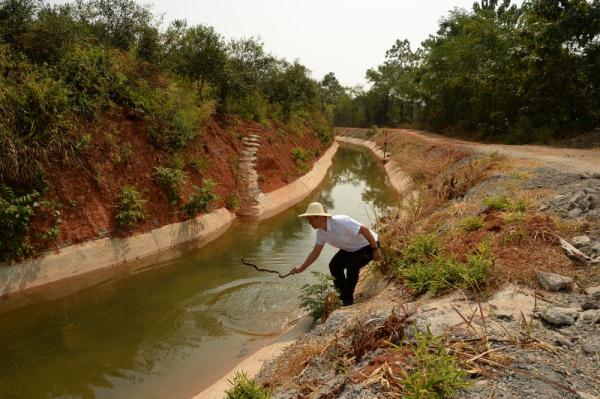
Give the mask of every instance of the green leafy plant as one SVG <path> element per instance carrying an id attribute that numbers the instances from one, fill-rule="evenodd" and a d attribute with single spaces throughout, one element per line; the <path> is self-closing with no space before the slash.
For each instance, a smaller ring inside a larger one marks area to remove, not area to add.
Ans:
<path id="1" fill-rule="evenodd" d="M 245 372 L 239 372 L 235 374 L 233 381 L 229 381 L 230 387 L 226 392 L 226 399 L 271 399 L 271 392 L 267 389 L 261 386 L 251 378 L 249 378 Z"/>
<path id="2" fill-rule="evenodd" d="M 498 195 L 500 196 L 486 197 L 484 198 L 483 202 L 485 206 L 492 210 L 507 210 L 511 208 L 511 204 L 508 198 L 503 195 Z"/>
<path id="3" fill-rule="evenodd" d="M 38 204 L 35 200 L 39 197 L 39 193 L 35 191 L 27 194 L 19 195 L 12 188 L 0 183 L 0 226 L 0 258 L 4 261 L 28 255 L 33 251 L 27 241 L 27 237 L 30 220 L 33 215 Z"/>
<path id="4" fill-rule="evenodd" d="M 333 279 L 330 275 L 314 271 L 311 273 L 317 278 L 317 282 L 313 284 L 305 284 L 301 287 L 300 302 L 300 306 L 310 314 L 313 319 L 318 320 L 323 314 L 324 310 L 324 303 L 326 298 L 330 293 L 338 297 L 338 307 L 339 305 L 339 295 L 333 284 Z"/>
<path id="5" fill-rule="evenodd" d="M 209 179 L 205 179 L 201 187 L 194 186 L 194 192 L 190 198 L 181 208 L 191 217 L 200 212 L 206 212 L 210 210 L 213 202 L 219 197 L 213 193 L 214 187 L 214 182 Z"/>
<path id="6" fill-rule="evenodd" d="M 172 205 L 180 201 L 180 188 L 187 182 L 188 178 L 187 173 L 181 170 L 163 167 L 155 167 L 154 179 L 158 186 L 167 194 L 168 202 Z"/>
<path id="7" fill-rule="evenodd" d="M 466 371 L 461 369 L 455 356 L 449 353 L 444 343 L 444 338 L 433 336 L 429 331 L 422 333 L 414 329 L 415 343 L 409 344 L 408 348 L 414 355 L 408 358 L 410 362 L 410 366 L 403 376 L 401 383 L 403 391 L 403 397 L 427 399 L 441 399 L 453 397 L 458 390 L 469 385 Z M 405 352 L 406 346 L 391 345 L 397 350 Z"/>
<path id="8" fill-rule="evenodd" d="M 492 263 L 490 252 L 484 244 L 475 253 L 467 255 L 467 263 L 462 263 L 442 253 L 439 243 L 434 235 L 415 236 L 405 249 L 401 258 L 393 266 L 395 274 L 406 280 L 406 284 L 418 293 L 423 293 L 427 291 L 437 294 L 451 287 L 469 288 L 473 286 L 477 286 L 483 282 Z"/>
<path id="9" fill-rule="evenodd" d="M 205 171 L 210 167 L 212 163 L 210 158 L 201 156 L 192 156 L 187 159 L 187 163 L 191 165 L 197 172 L 201 173 Z"/>
<path id="10" fill-rule="evenodd" d="M 474 231 L 479 229 L 483 227 L 484 225 L 484 221 L 481 217 L 475 216 L 470 216 L 465 218 L 461 221 L 461 225 L 464 230 L 469 231 Z"/>
<path id="11" fill-rule="evenodd" d="M 225 207 L 229 210 L 234 210 L 240 207 L 240 200 L 238 195 L 234 194 L 229 194 L 226 200 Z"/>
<path id="12" fill-rule="evenodd" d="M 145 217 L 145 213 L 144 209 L 146 201 L 134 186 L 124 186 L 117 197 L 117 210 L 115 218 L 119 227 L 130 229 L 130 228 L 134 227 L 137 222 L 143 220 Z"/>
<path id="13" fill-rule="evenodd" d="M 298 168 L 302 173 L 306 173 L 309 171 L 309 167 L 307 163 L 311 158 L 311 155 L 309 151 L 303 148 L 299 147 L 294 147 L 291 151 L 292 158 Z"/>

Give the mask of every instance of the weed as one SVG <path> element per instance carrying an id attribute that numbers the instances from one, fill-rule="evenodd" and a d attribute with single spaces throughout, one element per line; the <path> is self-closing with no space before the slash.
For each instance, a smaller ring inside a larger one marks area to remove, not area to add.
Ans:
<path id="1" fill-rule="evenodd" d="M 166 193 L 170 206 L 180 201 L 179 189 L 188 181 L 188 177 L 186 172 L 176 169 L 168 168 L 159 166 L 155 168 L 154 179 L 158 186 Z"/>
<path id="2" fill-rule="evenodd" d="M 402 258 L 394 264 L 393 270 L 395 274 L 405 279 L 408 285 L 418 293 L 423 293 L 427 291 L 437 294 L 451 287 L 467 288 L 473 285 L 478 285 L 483 282 L 492 263 L 489 251 L 481 249 L 476 253 L 467 255 L 467 263 L 460 262 L 442 253 L 439 243 L 436 237 L 432 235 L 415 236 L 411 243 L 404 250 Z"/>
<path id="3" fill-rule="evenodd" d="M 291 156 L 301 173 L 307 173 L 309 170 L 309 166 L 306 162 L 311 159 L 311 155 L 309 151 L 300 147 L 296 147 L 291 150 Z"/>
<path id="4" fill-rule="evenodd" d="M 455 356 L 447 352 L 442 337 L 435 337 L 430 332 L 420 333 L 415 328 L 415 343 L 409 346 L 414 355 L 410 360 L 412 364 L 401 380 L 403 397 L 430 399 L 440 399 L 453 397 L 458 389 L 468 386 L 467 373 L 459 367 Z M 404 346 L 394 346 L 397 350 L 404 351 Z"/>
<path id="5" fill-rule="evenodd" d="M 527 201 L 523 199 L 520 199 L 515 203 L 514 208 L 515 210 L 519 212 L 526 212 L 528 207 L 528 205 Z"/>
<path id="6" fill-rule="evenodd" d="M 481 217 L 475 216 L 470 216 L 465 218 L 461 221 L 461 225 L 464 230 L 469 231 L 475 231 L 483 227 L 484 225 L 484 221 Z"/>
<path id="7" fill-rule="evenodd" d="M 227 198 L 225 203 L 225 207 L 229 210 L 234 210 L 240 207 L 240 200 L 238 195 L 234 194 L 229 194 Z"/>
<path id="8" fill-rule="evenodd" d="M 214 183 L 211 179 L 207 179 L 203 181 L 202 187 L 194 186 L 194 192 L 189 200 L 182 206 L 182 210 L 183 210 L 191 217 L 200 212 L 206 212 L 210 210 L 213 202 L 218 198 L 213 192 L 214 188 Z"/>
<path id="9" fill-rule="evenodd" d="M 145 213 L 144 208 L 146 201 L 134 186 L 124 186 L 117 197 L 117 212 L 115 218 L 119 227 L 129 229 L 135 226 L 135 224 L 145 218 Z"/>
<path id="10" fill-rule="evenodd" d="M 170 163 L 170 167 L 174 169 L 181 170 L 185 169 L 186 163 L 183 157 L 180 153 L 174 153 L 172 156 Z"/>
<path id="11" fill-rule="evenodd" d="M 365 135 L 368 140 L 370 139 L 377 134 L 378 128 L 378 126 L 377 125 L 373 125 L 368 129 L 366 130 Z"/>
<path id="12" fill-rule="evenodd" d="M 503 215 L 503 219 L 506 223 L 510 224 L 523 222 L 524 218 L 523 213 L 517 212 L 513 212 Z"/>
<path id="13" fill-rule="evenodd" d="M 483 204 L 491 210 L 507 210 L 511 208 L 511 204 L 508 198 L 503 195 L 498 195 L 500 196 L 486 197 L 483 200 Z"/>
<path id="14" fill-rule="evenodd" d="M 192 157 L 187 158 L 187 163 L 191 165 L 197 172 L 201 173 L 207 170 L 211 165 L 211 161 L 209 158 L 200 156 L 196 157 Z"/>
<path id="15" fill-rule="evenodd" d="M 127 165 L 130 163 L 132 154 L 133 151 L 132 146 L 129 142 L 125 143 L 121 146 L 120 154 L 120 157 L 121 163 Z"/>
<path id="16" fill-rule="evenodd" d="M 17 194 L 13 189 L 3 184 L 0 184 L 0 224 L 2 227 L 0 230 L 0 259 L 5 260 L 10 260 L 31 254 L 32 249 L 27 240 L 27 236 L 30 219 L 33 215 L 38 204 L 35 200 L 40 196 L 37 191 L 21 195 Z"/>
<path id="17" fill-rule="evenodd" d="M 229 381 L 230 387 L 226 392 L 226 399 L 271 399 L 271 394 L 269 390 L 261 386 L 251 378 L 249 378 L 245 372 L 238 372 L 234 377 L 233 381 Z"/>
<path id="18" fill-rule="evenodd" d="M 74 148 L 77 153 L 81 153 L 87 151 L 90 147 L 92 143 L 92 138 L 91 134 L 87 133 L 81 137 L 81 138 Z"/>
<path id="19" fill-rule="evenodd" d="M 324 302 L 329 294 L 334 294 L 337 299 L 337 306 L 339 306 L 339 298 L 336 290 L 332 283 L 333 279 L 331 276 L 323 273 L 313 271 L 312 273 L 317 279 L 317 283 L 313 284 L 305 284 L 301 287 L 300 306 L 312 316 L 314 320 L 318 320 L 323 314 L 324 310 Z"/>

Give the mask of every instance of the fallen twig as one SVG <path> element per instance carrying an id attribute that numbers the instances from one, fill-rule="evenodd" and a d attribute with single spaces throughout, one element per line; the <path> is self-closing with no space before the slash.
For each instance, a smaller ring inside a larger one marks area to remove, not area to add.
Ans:
<path id="1" fill-rule="evenodd" d="M 289 273 L 283 275 L 278 271 L 261 268 L 257 266 L 254 264 L 247 262 L 242 258 L 241 261 L 244 265 L 250 266 L 257 270 L 257 271 L 270 273 L 277 274 L 279 278 L 285 278 L 293 274 L 291 270 Z"/>

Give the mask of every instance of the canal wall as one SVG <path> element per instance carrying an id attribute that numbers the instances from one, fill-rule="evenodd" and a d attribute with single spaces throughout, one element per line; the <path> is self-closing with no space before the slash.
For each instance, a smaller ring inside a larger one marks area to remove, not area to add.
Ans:
<path id="1" fill-rule="evenodd" d="M 384 152 L 379 148 L 375 142 L 350 137 L 340 136 L 336 136 L 336 141 L 347 145 L 365 147 L 369 149 L 374 155 L 378 159 L 385 162 L 384 168 L 392 186 L 401 196 L 404 202 L 417 194 L 411 191 L 411 179 L 394 160 L 385 157 Z"/>
<path id="2" fill-rule="evenodd" d="M 147 257 L 185 244 L 185 249 L 198 248 L 215 239 L 226 231 L 237 217 L 225 208 L 220 209 L 184 222 L 166 225 L 148 232 L 124 238 L 108 237 L 69 246 L 39 257 L 12 264 L 0 263 L 0 312 L 14 309 L 32 303 L 53 299 L 125 273 L 130 273 L 149 266 L 139 261 Z M 258 219 L 266 219 L 283 211 L 304 199 L 323 181 L 339 145 L 335 141 L 314 165 L 310 171 L 293 182 L 270 193 L 260 193 L 257 198 L 256 213 Z M 40 294 L 38 299 L 33 293 Z M 52 285 L 54 289 L 46 289 Z"/>
<path id="3" fill-rule="evenodd" d="M 329 148 L 313 166 L 311 171 L 285 186 L 268 193 L 258 193 L 256 209 L 256 216 L 259 220 L 266 219 L 284 211 L 307 197 L 324 179 L 332 163 L 332 160 L 339 147 L 338 143 L 334 142 Z"/>

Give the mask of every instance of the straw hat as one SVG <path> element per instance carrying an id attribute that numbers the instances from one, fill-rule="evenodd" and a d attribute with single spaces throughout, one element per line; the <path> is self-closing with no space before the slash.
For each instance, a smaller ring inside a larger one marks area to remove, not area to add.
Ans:
<path id="1" fill-rule="evenodd" d="M 309 204 L 305 213 L 298 216 L 298 217 L 317 216 L 325 216 L 330 217 L 331 215 L 325 212 L 322 204 L 318 202 L 313 202 Z"/>

